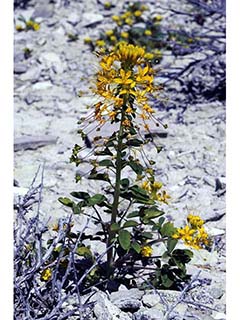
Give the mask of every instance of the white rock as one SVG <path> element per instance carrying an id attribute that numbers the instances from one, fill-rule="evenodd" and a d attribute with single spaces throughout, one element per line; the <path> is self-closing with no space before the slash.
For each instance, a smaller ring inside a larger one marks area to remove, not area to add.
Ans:
<path id="1" fill-rule="evenodd" d="M 51 82 L 52 81 L 42 81 L 44 82 L 39 82 L 35 83 L 32 87 L 33 90 L 45 90 L 52 87 L 53 86 Z"/>
<path id="2" fill-rule="evenodd" d="M 59 56 L 54 52 L 45 52 L 41 54 L 39 58 L 40 63 L 44 64 L 47 68 L 49 68 L 53 67 L 56 72 L 62 74 L 66 67 L 66 64 L 62 62 Z"/>
<path id="3" fill-rule="evenodd" d="M 75 26 L 80 22 L 81 18 L 79 14 L 77 12 L 73 11 L 67 18 L 67 23 L 68 21 L 71 25 Z"/>
<path id="4" fill-rule="evenodd" d="M 24 74 L 20 76 L 20 79 L 23 81 L 31 81 L 32 83 L 36 82 L 39 78 L 41 74 L 41 68 L 40 68 L 37 66 L 33 66 L 32 68 L 28 69 L 28 71 Z"/>
<path id="5" fill-rule="evenodd" d="M 160 300 L 160 296 L 157 294 L 153 293 L 151 294 L 147 294 L 143 296 L 142 301 L 144 305 L 148 307 L 152 307 L 156 305 Z"/>
<path id="6" fill-rule="evenodd" d="M 17 196 L 25 196 L 29 190 L 28 188 L 19 187 L 15 187 L 14 185 L 13 189 L 14 187 L 14 195 Z"/>
<path id="7" fill-rule="evenodd" d="M 92 12 L 88 12 L 83 14 L 82 19 L 81 26 L 89 26 L 93 24 L 101 22 L 104 18 L 101 14 L 91 13 Z"/>

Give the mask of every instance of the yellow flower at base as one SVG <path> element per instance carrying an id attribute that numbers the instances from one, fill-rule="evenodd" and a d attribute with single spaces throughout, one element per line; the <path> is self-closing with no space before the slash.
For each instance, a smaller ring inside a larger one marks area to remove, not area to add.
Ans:
<path id="1" fill-rule="evenodd" d="M 183 240 L 185 245 L 190 246 L 193 248 L 198 250 L 203 248 L 205 246 L 209 245 L 209 237 L 202 225 L 204 222 L 201 218 L 197 216 L 189 215 L 188 218 L 188 223 L 193 222 L 196 224 L 194 225 L 187 225 L 183 228 L 178 228 L 176 233 L 171 238 Z M 202 226 L 198 228 L 197 224 Z"/>
<path id="2" fill-rule="evenodd" d="M 149 246 L 145 246 L 141 249 L 141 253 L 143 257 L 150 257 L 152 255 L 153 249 Z"/>
<path id="3" fill-rule="evenodd" d="M 52 274 L 52 272 L 50 268 L 48 268 L 44 270 L 43 271 L 41 274 L 41 280 L 46 281 L 47 281 L 51 278 Z"/>
<path id="4" fill-rule="evenodd" d="M 151 30 L 148 30 L 148 29 L 144 31 L 144 34 L 147 36 L 151 36 L 152 34 Z"/>

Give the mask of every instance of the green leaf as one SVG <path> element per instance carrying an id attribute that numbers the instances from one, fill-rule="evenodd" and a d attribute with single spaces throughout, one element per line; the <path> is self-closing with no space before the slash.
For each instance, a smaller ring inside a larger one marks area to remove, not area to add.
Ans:
<path id="1" fill-rule="evenodd" d="M 139 147 L 139 146 L 143 145 L 143 141 L 138 139 L 131 139 L 127 141 L 126 144 L 126 145 L 135 147 Z"/>
<path id="2" fill-rule="evenodd" d="M 106 197 L 104 195 L 100 194 L 95 194 L 94 196 L 90 197 L 87 201 L 88 206 L 93 206 L 98 204 L 98 205 L 105 201 L 106 199 Z"/>
<path id="3" fill-rule="evenodd" d="M 75 181 L 77 184 L 80 180 L 81 181 L 82 178 L 80 174 L 77 173 L 75 176 Z"/>
<path id="4" fill-rule="evenodd" d="M 124 250 L 128 250 L 130 247 L 131 236 L 129 232 L 126 230 L 120 230 L 118 239 L 121 246 Z"/>
<path id="5" fill-rule="evenodd" d="M 78 199 L 83 199 L 85 200 L 91 197 L 90 196 L 87 192 L 74 192 L 76 191 L 69 193 L 74 197 Z"/>
<path id="6" fill-rule="evenodd" d="M 145 197 L 148 197 L 148 195 L 145 189 L 138 187 L 140 186 L 135 185 L 130 188 L 135 194 L 139 194 Z"/>
<path id="7" fill-rule="evenodd" d="M 167 248 L 169 253 L 171 253 L 174 249 L 176 245 L 178 242 L 178 240 L 169 238 L 167 242 Z"/>
<path id="8" fill-rule="evenodd" d="M 76 250 L 76 252 L 79 256 L 83 256 L 87 258 L 92 256 L 91 250 L 87 247 L 81 246 L 82 247 L 78 247 Z"/>
<path id="9" fill-rule="evenodd" d="M 142 237 L 148 239 L 152 239 L 153 237 L 152 233 L 150 232 L 143 232 L 142 235 Z"/>
<path id="10" fill-rule="evenodd" d="M 141 245 L 137 242 L 133 242 L 132 244 L 131 242 L 131 248 L 133 249 L 138 253 L 140 253 L 141 249 Z"/>
<path id="11" fill-rule="evenodd" d="M 117 231 L 121 228 L 120 227 L 118 223 L 113 223 L 112 225 L 111 223 L 110 230 L 113 231 Z"/>
<path id="12" fill-rule="evenodd" d="M 168 222 L 166 223 L 162 226 L 160 231 L 162 236 L 167 236 L 171 237 L 176 231 L 176 229 L 173 224 L 174 223 Z"/>
<path id="13" fill-rule="evenodd" d="M 133 220 L 129 220 L 124 223 L 122 228 L 134 227 L 138 225 L 139 223 Z"/>
<path id="14" fill-rule="evenodd" d="M 130 213 L 126 216 L 129 218 L 138 217 L 139 215 L 139 211 L 134 211 Z"/>
<path id="15" fill-rule="evenodd" d="M 100 151 L 96 151 L 95 154 L 96 155 L 108 155 L 112 156 L 113 154 L 110 150 L 110 149 L 106 147 L 104 150 Z"/>
<path id="16" fill-rule="evenodd" d="M 144 218 L 151 219 L 153 219 L 163 215 L 164 213 L 164 211 L 160 210 L 159 210 L 155 207 L 154 207 L 144 210 Z"/>
<path id="17" fill-rule="evenodd" d="M 172 285 L 174 281 L 170 279 L 167 273 L 165 274 L 161 274 L 161 278 L 163 286 L 167 288 L 170 288 Z"/>
<path id="18" fill-rule="evenodd" d="M 185 264 L 189 262 L 192 258 L 193 256 L 193 252 L 191 250 L 185 249 L 184 250 L 180 249 L 177 249 L 172 252 L 172 257 L 177 261 Z"/>
<path id="19" fill-rule="evenodd" d="M 129 187 L 130 183 L 129 179 L 125 178 L 121 180 L 120 183 L 123 188 L 126 189 Z"/>
<path id="20" fill-rule="evenodd" d="M 157 153 L 160 153 L 162 151 L 163 147 L 161 146 L 156 146 Z"/>
<path id="21" fill-rule="evenodd" d="M 69 207 L 73 207 L 74 202 L 70 199 L 66 197 L 60 197 L 59 199 L 58 197 L 58 201 L 64 205 Z"/>
<path id="22" fill-rule="evenodd" d="M 105 181 L 109 182 L 110 181 L 109 176 L 107 173 L 93 173 L 89 175 L 88 179 L 97 180 Z"/>
<path id="23" fill-rule="evenodd" d="M 114 165 L 112 161 L 107 159 L 105 160 L 103 160 L 99 162 L 99 166 L 112 167 L 114 167 Z"/>
<path id="24" fill-rule="evenodd" d="M 131 162 L 130 160 L 129 165 L 132 169 L 137 175 L 141 175 L 144 169 L 142 165 L 139 163 L 132 161 Z"/>

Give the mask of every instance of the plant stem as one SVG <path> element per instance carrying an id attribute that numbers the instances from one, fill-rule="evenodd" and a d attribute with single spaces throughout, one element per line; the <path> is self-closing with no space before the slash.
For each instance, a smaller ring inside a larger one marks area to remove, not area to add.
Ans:
<path id="1" fill-rule="evenodd" d="M 120 128 L 119 128 L 117 144 L 116 164 L 115 185 L 114 196 L 112 208 L 111 223 L 111 225 L 117 221 L 118 209 L 120 193 L 120 183 L 121 179 L 122 163 L 122 156 L 121 156 L 123 140 L 123 132 L 124 128 L 122 124 L 123 121 L 125 116 L 125 109 L 123 105 L 121 116 Z M 113 261 L 113 246 L 108 252 L 107 256 L 108 274 L 109 275 L 111 274 Z M 108 247 L 112 244 L 112 240 L 113 240 L 116 234 L 116 232 L 109 229 L 109 236 L 107 246 Z"/>

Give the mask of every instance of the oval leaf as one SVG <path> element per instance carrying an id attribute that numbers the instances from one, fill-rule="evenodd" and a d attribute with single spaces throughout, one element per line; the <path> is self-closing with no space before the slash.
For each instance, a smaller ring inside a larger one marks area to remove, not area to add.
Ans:
<path id="1" fill-rule="evenodd" d="M 127 221 L 124 223 L 122 228 L 134 227 L 138 225 L 139 223 L 135 221 L 131 220 L 130 220 L 128 221 Z"/>
<path id="2" fill-rule="evenodd" d="M 121 246 L 124 250 L 128 250 L 130 247 L 131 236 L 129 232 L 126 230 L 120 230 L 118 239 Z"/>

